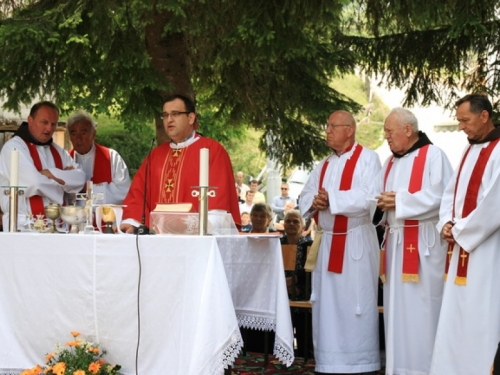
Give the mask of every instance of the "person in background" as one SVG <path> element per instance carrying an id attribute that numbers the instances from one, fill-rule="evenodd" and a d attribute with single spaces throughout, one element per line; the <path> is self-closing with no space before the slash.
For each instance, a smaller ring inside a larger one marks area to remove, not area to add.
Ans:
<path id="1" fill-rule="evenodd" d="M 373 183 L 380 169 L 380 161 L 376 153 L 355 142 L 356 124 L 353 115 L 346 111 L 335 111 L 328 118 L 326 129 L 326 141 L 333 153 L 321 161 L 311 174 L 300 196 L 300 209 L 304 216 L 316 215 L 315 221 L 323 231 L 316 262 L 312 275 L 312 310 L 314 353 L 317 373 L 342 374 L 354 373 L 361 374 L 375 374 L 380 368 L 377 293 L 378 287 L 379 250 L 376 232 L 371 220 L 367 198 L 373 195 Z M 308 257 L 314 258 L 316 246 L 312 246 Z"/>
<path id="2" fill-rule="evenodd" d="M 0 155 L 0 186 L 10 186 L 11 170 L 11 157 L 14 150 L 19 153 L 18 186 L 26 187 L 22 198 L 18 200 L 18 228 L 26 223 L 27 214 L 38 215 L 44 215 L 44 207 L 51 203 L 65 204 L 65 193 L 78 193 L 85 184 L 85 174 L 65 150 L 54 142 L 52 137 L 57 128 L 59 116 L 59 108 L 50 101 L 43 101 L 33 105 L 28 116 L 27 122 L 23 122 L 11 139 L 3 145 Z M 9 228 L 9 195 L 2 194 L 0 199 L 3 216 L 3 227 L 5 231 Z"/>
<path id="3" fill-rule="evenodd" d="M 251 212 L 251 210 L 254 204 L 253 199 L 254 199 L 254 195 L 253 191 L 249 190 L 246 193 L 245 197 L 245 201 L 244 203 L 240 203 L 239 208 L 240 212 Z"/>
<path id="4" fill-rule="evenodd" d="M 295 207 L 295 203 L 293 200 L 289 200 L 285 203 L 283 211 L 277 214 L 274 221 L 274 228 L 279 231 L 282 232 L 284 231 L 284 219 L 287 212 L 294 209 Z"/>
<path id="5" fill-rule="evenodd" d="M 456 102 L 456 116 L 460 129 L 466 134 L 470 144 L 466 149 L 459 165 L 446 188 L 441 201 L 437 228 L 449 245 L 446 258 L 444 291 L 430 370 L 431 375 L 451 374 L 455 375 L 488 374 L 500 336 L 500 280 L 498 273 L 500 266 L 500 217 L 498 213 L 498 198 L 500 194 L 500 128 L 494 126 L 492 119 L 493 111 L 491 102 L 485 95 L 471 94 L 465 96 Z"/>
<path id="6" fill-rule="evenodd" d="M 443 289 L 443 273 L 446 250 L 446 241 L 442 240 L 435 226 L 439 218 L 439 207 L 443 193 L 452 173 L 452 167 L 443 151 L 432 144 L 426 134 L 418 130 L 418 120 L 411 111 L 403 108 L 395 108 L 389 113 L 384 124 L 385 137 L 393 155 L 387 159 L 375 182 L 377 194 L 373 203 L 382 213 L 380 221 L 385 228 L 385 243 L 382 260 L 383 300 L 385 327 L 386 374 L 428 374 L 429 370 L 441 304 Z"/>
<path id="7" fill-rule="evenodd" d="M 311 217 L 305 221 L 305 226 L 302 234 L 306 239 L 311 241 L 314 240 L 314 234 L 315 222 L 313 218 Z"/>
<path id="8" fill-rule="evenodd" d="M 276 214 L 282 213 L 284 209 L 285 204 L 289 201 L 293 201 L 294 205 L 295 208 L 296 204 L 296 200 L 294 197 L 290 197 L 288 192 L 289 190 L 289 185 L 285 182 L 284 181 L 281 185 L 281 195 L 275 196 L 273 199 L 271 207 Z"/>
<path id="9" fill-rule="evenodd" d="M 262 194 L 259 190 L 258 191 L 260 182 L 258 180 L 254 179 L 250 181 L 250 190 L 254 192 L 254 198 L 253 200 L 254 204 L 257 203 L 266 203 L 266 199 L 263 193 Z"/>
<path id="10" fill-rule="evenodd" d="M 236 187 L 236 190 L 238 203 L 239 205 L 245 202 L 242 198 L 241 200 L 240 193 L 240 189 L 237 185 Z M 240 212 L 241 214 L 241 209 Z"/>
<path id="11" fill-rule="evenodd" d="M 116 205 L 121 205 L 130 187 L 130 180 L 128 168 L 120 155 L 114 150 L 95 143 L 96 130 L 97 124 L 89 114 L 82 110 L 80 110 L 68 118 L 66 128 L 73 147 L 69 152 L 76 162 L 81 166 L 85 173 L 87 181 L 93 181 L 93 193 L 103 194 L 103 198 L 100 203 Z M 81 192 L 86 194 L 86 184 Z"/>
<path id="12" fill-rule="evenodd" d="M 249 186 L 244 183 L 244 179 L 245 175 L 242 171 L 238 171 L 235 175 L 235 184 L 238 189 L 239 187 L 240 192 L 239 197 L 243 200 L 245 199 L 246 193 L 250 188 Z"/>
<path id="13" fill-rule="evenodd" d="M 275 231 L 276 230 L 270 229 L 270 225 L 273 217 L 273 212 L 270 206 L 264 203 L 258 203 L 254 204 L 250 212 L 250 219 L 252 224 L 252 228 L 251 233 L 267 233 L 271 231 Z"/>
<path id="14" fill-rule="evenodd" d="M 289 291 L 290 299 L 297 300 L 309 300 L 310 296 L 306 288 L 306 274 L 304 268 L 306 260 L 308 247 L 312 244 L 312 240 L 307 240 L 302 234 L 305 222 L 303 218 L 298 210 L 292 209 L 285 214 L 284 221 L 284 234 L 280 241 L 282 245 L 297 245 L 297 250 L 295 272 L 285 271 L 285 276 L 287 280 L 287 287 Z M 297 343 L 297 353 L 304 353 L 304 341 L 304 314 L 309 314 L 308 310 L 300 308 L 295 308 L 291 310 L 292 314 L 292 320 L 295 331 L 295 335 Z M 291 289 L 295 286 L 295 290 Z M 293 283 L 292 278 L 295 279 Z"/>
<path id="15" fill-rule="evenodd" d="M 252 229 L 252 224 L 250 221 L 250 214 L 247 212 L 241 212 L 241 232 L 250 232 Z"/>
<path id="16" fill-rule="evenodd" d="M 133 179 L 130 189 L 124 200 L 123 219 L 119 229 L 127 233 L 132 233 L 144 223 L 149 228 L 150 213 L 155 207 L 157 203 L 192 203 L 191 212 L 199 212 L 199 197 L 192 195 L 193 186 L 199 186 L 200 166 L 200 150 L 206 147 L 209 151 L 209 186 L 217 186 L 216 195 L 208 199 L 208 207 L 209 211 L 229 212 L 233 218 L 234 222 L 239 226 L 240 218 L 232 167 L 228 153 L 221 144 L 212 139 L 204 137 L 197 132 L 196 111 L 193 101 L 184 95 L 170 95 L 165 101 L 162 114 L 163 124 L 170 141 L 155 147 L 145 158 Z"/>

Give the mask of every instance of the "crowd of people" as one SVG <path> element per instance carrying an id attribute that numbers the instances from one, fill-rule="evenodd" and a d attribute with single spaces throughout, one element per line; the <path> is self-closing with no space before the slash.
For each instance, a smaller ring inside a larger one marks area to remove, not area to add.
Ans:
<path id="1" fill-rule="evenodd" d="M 217 186 L 217 194 L 208 200 L 208 211 L 229 212 L 242 231 L 255 233 L 280 232 L 282 245 L 298 245 L 293 295 L 313 302 L 312 314 L 314 354 L 317 374 L 376 374 L 381 368 L 379 341 L 378 283 L 382 281 L 385 336 L 385 374 L 390 375 L 454 375 L 499 374 L 492 366 L 500 337 L 500 279 L 495 276 L 500 264 L 500 220 L 497 216 L 496 199 L 500 192 L 500 128 L 493 124 L 491 103 L 485 95 L 469 94 L 456 102 L 456 117 L 470 144 L 464 152 L 459 166 L 454 172 L 447 157 L 418 127 L 418 120 L 410 110 L 394 108 L 384 120 L 384 133 L 392 154 L 382 165 L 376 153 L 356 142 L 356 123 L 353 114 L 339 109 L 328 117 L 325 132 L 327 145 L 332 151 L 312 172 L 299 197 L 290 197 L 288 183 L 281 183 L 281 193 L 268 203 L 259 188 L 260 181 L 251 178 L 247 186 L 242 170 L 234 174 L 228 154 L 220 143 L 199 134 L 194 102 L 183 95 L 172 95 L 165 100 L 162 113 L 163 124 L 170 141 L 155 147 L 145 158 L 132 182 L 124 161 L 116 151 L 95 143 L 96 123 L 88 113 L 79 110 L 67 120 L 67 129 L 73 148 L 68 152 L 54 143 L 52 137 L 59 120 L 59 108 L 49 101 L 34 104 L 27 119 L 0 152 L 0 184 L 10 186 L 12 152 L 19 152 L 19 186 L 24 187 L 24 198 L 19 200 L 18 221 L 21 225 L 29 215 L 43 215 L 45 206 L 51 203 L 68 204 L 70 195 L 86 192 L 89 180 L 108 204 L 123 204 L 123 218 L 119 228 L 126 233 L 138 233 L 149 226 L 150 213 L 157 203 L 191 202 L 194 212 L 198 207 L 198 197 L 192 194 L 192 187 L 199 184 L 199 153 L 202 148 L 209 148 L 209 186 Z M 4 228 L 8 228 L 9 196 L 1 195 Z M 312 270 L 310 295 L 304 290 L 305 268 Z"/>

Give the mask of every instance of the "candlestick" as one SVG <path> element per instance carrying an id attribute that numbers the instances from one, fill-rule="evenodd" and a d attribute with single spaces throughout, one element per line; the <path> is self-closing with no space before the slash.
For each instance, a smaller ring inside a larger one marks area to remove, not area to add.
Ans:
<path id="1" fill-rule="evenodd" d="M 19 184 L 19 152 L 17 149 L 13 149 L 11 152 L 10 169 L 10 178 L 9 185 L 12 186 L 18 186 Z"/>
<path id="2" fill-rule="evenodd" d="M 200 187 L 208 187 L 209 179 L 209 149 L 205 148 L 201 148 L 203 149 L 200 149 L 200 166 L 199 183 Z"/>

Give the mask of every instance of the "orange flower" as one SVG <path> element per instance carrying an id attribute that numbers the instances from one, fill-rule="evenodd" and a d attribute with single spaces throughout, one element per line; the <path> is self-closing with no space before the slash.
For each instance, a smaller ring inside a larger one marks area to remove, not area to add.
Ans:
<path id="1" fill-rule="evenodd" d="M 94 362 L 89 365 L 88 370 L 93 374 L 97 374 L 99 372 L 101 365 L 99 363 L 95 362 Z"/>
<path id="2" fill-rule="evenodd" d="M 52 371 L 54 374 L 55 375 L 65 375 L 66 365 L 64 362 L 59 362 L 53 366 Z"/>
<path id="3" fill-rule="evenodd" d="M 80 333 L 76 331 L 72 331 L 71 334 L 72 336 L 76 338 L 76 337 L 80 335 Z"/>
<path id="4" fill-rule="evenodd" d="M 95 362 L 101 365 L 101 366 L 105 364 L 106 362 L 102 359 L 99 359 L 99 360 Z"/>
<path id="5" fill-rule="evenodd" d="M 93 353 L 98 354 L 100 353 L 100 349 L 95 347 L 90 347 L 89 346 L 88 351 Z"/>
<path id="6" fill-rule="evenodd" d="M 41 366 L 38 365 L 34 367 L 33 368 L 22 371 L 20 375 L 38 375 L 42 370 Z"/>
<path id="7" fill-rule="evenodd" d="M 73 340 L 75 341 L 70 341 L 66 343 L 67 346 L 74 347 L 79 346 L 81 342 L 80 340 Z"/>
<path id="8" fill-rule="evenodd" d="M 46 363 L 48 364 L 55 354 L 53 351 L 52 353 L 48 353 L 46 356 Z"/>
<path id="9" fill-rule="evenodd" d="M 74 372 L 73 375 L 86 375 L 84 370 L 78 370 Z"/>

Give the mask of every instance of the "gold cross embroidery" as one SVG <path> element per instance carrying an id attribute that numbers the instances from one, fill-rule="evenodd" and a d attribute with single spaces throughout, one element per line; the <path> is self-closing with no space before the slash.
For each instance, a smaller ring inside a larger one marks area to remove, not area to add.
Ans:
<path id="1" fill-rule="evenodd" d="M 174 185 L 172 181 L 174 180 L 172 179 L 167 179 L 168 183 L 166 185 L 165 183 L 165 188 L 167 192 L 171 192 L 174 187 Z"/>
<path id="2" fill-rule="evenodd" d="M 453 252 L 452 247 L 449 247 L 449 249 L 447 253 L 449 257 L 448 262 L 452 261 L 451 260 L 451 259 Z"/>
<path id="3" fill-rule="evenodd" d="M 462 259 L 462 267 L 464 267 L 465 260 L 467 257 L 468 256 L 467 253 L 463 252 L 460 256 Z"/>
<path id="4" fill-rule="evenodd" d="M 182 151 L 182 149 L 173 149 L 173 155 L 174 157 L 178 157 L 179 155 Z"/>
<path id="5" fill-rule="evenodd" d="M 411 254 L 413 250 L 416 250 L 415 246 L 414 248 L 412 244 L 411 243 L 409 247 L 407 247 L 407 250 L 411 251 L 410 252 Z"/>

